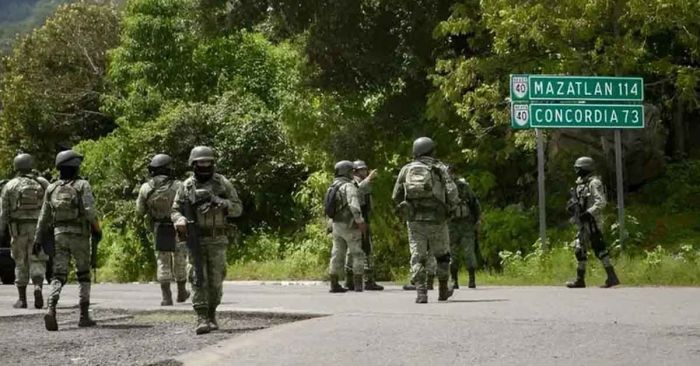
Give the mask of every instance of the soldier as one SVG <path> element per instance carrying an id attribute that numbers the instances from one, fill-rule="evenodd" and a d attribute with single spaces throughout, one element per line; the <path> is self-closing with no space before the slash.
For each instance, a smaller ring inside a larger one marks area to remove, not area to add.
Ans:
<path id="1" fill-rule="evenodd" d="M 463 259 L 465 259 L 469 277 L 468 288 L 476 288 L 475 281 L 475 271 L 477 263 L 476 258 L 476 231 L 480 221 L 481 209 L 479 201 L 466 180 L 462 177 L 457 177 L 451 168 L 450 173 L 458 188 L 459 200 L 459 204 L 456 206 L 449 224 L 450 247 L 452 255 L 452 262 L 450 268 L 451 276 L 453 280 L 453 288 L 459 288 L 458 279 L 458 274 L 463 253 Z"/>
<path id="2" fill-rule="evenodd" d="M 575 255 L 578 262 L 576 281 L 571 281 L 566 284 L 568 288 L 584 288 L 588 248 L 592 247 L 595 254 L 601 261 L 607 274 L 607 279 L 602 287 L 607 288 L 620 284 L 610 260 L 609 254 L 600 229 L 603 223 L 602 212 L 606 204 L 605 190 L 600 177 L 594 175 L 595 165 L 594 160 L 589 157 L 581 157 L 574 162 L 577 177 L 575 188 L 572 188 L 572 196 L 567 205 L 567 210 L 572 216 L 572 220 L 578 227 L 578 232 L 575 241 Z"/>
<path id="3" fill-rule="evenodd" d="M 216 309 L 221 301 L 223 288 L 222 284 L 226 273 L 226 253 L 230 228 L 229 219 L 242 215 L 242 205 L 235 189 L 227 178 L 215 172 L 215 153 L 210 147 L 198 146 L 191 150 L 188 163 L 193 169 L 194 175 L 185 180 L 175 196 L 171 211 L 171 219 L 179 233 L 187 238 L 189 252 L 189 262 L 192 267 L 191 275 L 193 308 L 197 314 L 196 334 L 205 334 L 220 328 L 216 319 Z"/>
<path id="4" fill-rule="evenodd" d="M 373 291 L 380 291 L 385 288 L 375 282 L 374 277 L 372 255 L 372 250 L 373 244 L 371 236 L 370 220 L 369 216 L 372 208 L 371 185 L 373 179 L 376 175 L 376 169 L 369 172 L 367 164 L 363 160 L 358 160 L 353 163 L 353 178 L 358 190 L 358 196 L 363 218 L 367 226 L 367 231 L 362 236 L 362 249 L 365 254 L 365 266 L 364 273 L 365 277 L 364 290 Z M 354 288 L 351 252 L 350 254 L 348 251 L 346 259 L 346 289 Z"/>
<path id="5" fill-rule="evenodd" d="M 15 282 L 19 295 L 19 299 L 12 307 L 17 308 L 27 308 L 26 289 L 30 278 L 34 286 L 34 307 L 40 310 L 43 306 L 43 300 L 42 289 L 48 257 L 45 253 L 32 254 L 37 221 L 44 199 L 44 195 L 49 184 L 45 179 L 32 173 L 33 159 L 30 154 L 19 154 L 13 159 L 14 167 L 17 172 L 17 176 L 9 181 L 4 187 L 0 196 L 0 229 L 8 226 L 11 239 L 11 254 L 15 261 Z M 5 230 L 1 230 L 0 236 L 6 235 Z M 5 239 L 0 237 L 0 241 Z"/>
<path id="6" fill-rule="evenodd" d="M 48 235 L 55 234 L 54 275 L 50 284 L 50 291 L 48 299 L 48 311 L 44 318 L 46 329 L 50 331 L 58 330 L 56 315 L 56 308 L 62 288 L 67 281 L 71 256 L 75 261 L 77 278 L 79 285 L 79 300 L 80 312 L 79 327 L 95 326 L 95 322 L 89 316 L 91 276 L 91 249 L 90 240 L 99 241 L 102 235 L 95 207 L 94 198 L 89 183 L 78 175 L 83 156 L 72 150 L 66 150 L 57 154 L 55 164 L 59 172 L 59 180 L 48 186 L 37 224 L 34 251 L 38 253 L 44 250 L 41 245 Z"/>
<path id="7" fill-rule="evenodd" d="M 340 293 L 348 291 L 338 283 L 340 274 L 345 266 L 346 256 L 348 251 L 352 260 L 353 280 L 353 289 L 357 292 L 363 291 L 363 273 L 365 266 L 365 254 L 362 248 L 362 236 L 367 233 L 367 226 L 362 214 L 358 189 L 353 180 L 352 175 L 354 166 L 352 162 L 344 160 L 335 164 L 335 179 L 325 196 L 325 207 L 326 215 L 332 219 L 332 226 L 333 244 L 329 269 L 330 279 L 330 293 Z"/>
<path id="8" fill-rule="evenodd" d="M 182 185 L 180 181 L 173 179 L 173 170 L 171 166 L 172 158 L 165 154 L 158 154 L 153 157 L 148 167 L 149 172 L 152 178 L 141 186 L 136 203 L 136 209 L 140 216 L 147 215 L 153 227 L 157 259 L 157 279 L 161 286 L 162 297 L 161 306 L 169 306 L 173 305 L 171 290 L 171 282 L 176 280 L 178 293 L 176 301 L 180 303 L 185 301 L 190 295 L 186 288 L 187 272 L 187 253 L 186 242 L 177 237 L 170 215 L 175 195 Z"/>
<path id="9" fill-rule="evenodd" d="M 458 201 L 457 187 L 450 176 L 445 165 L 434 157 L 435 149 L 435 143 L 430 138 L 422 137 L 415 140 L 413 144 L 413 151 L 414 161 L 404 166 L 399 175 L 393 190 L 392 198 L 407 222 L 409 240 L 411 255 L 411 267 L 413 276 L 417 289 L 416 303 L 427 303 L 427 278 L 426 267 L 429 256 L 435 257 L 437 264 L 437 275 L 439 283 L 439 301 L 446 301 L 452 294 L 452 289 L 448 287 L 449 267 L 450 261 L 449 238 L 447 223 L 449 214 Z"/>

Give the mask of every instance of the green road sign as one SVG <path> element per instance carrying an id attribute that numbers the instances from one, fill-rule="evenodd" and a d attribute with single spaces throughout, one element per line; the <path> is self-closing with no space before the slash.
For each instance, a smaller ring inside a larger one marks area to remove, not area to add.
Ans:
<path id="1" fill-rule="evenodd" d="M 512 101 L 587 101 L 610 102 L 642 102 L 644 98 L 644 88 L 643 79 L 638 77 L 596 77 L 574 76 L 540 75 L 511 75 L 510 94 Z"/>
<path id="2" fill-rule="evenodd" d="M 511 127 L 515 129 L 524 129 L 531 128 L 529 122 L 530 112 L 529 108 L 529 104 L 521 103 L 512 103 L 511 108 Z"/>
<path id="3" fill-rule="evenodd" d="M 529 117 L 528 122 L 530 127 L 535 128 L 586 128 L 609 129 L 637 129 L 644 128 L 644 105 L 610 105 L 588 104 L 542 104 L 534 103 L 529 105 Z"/>

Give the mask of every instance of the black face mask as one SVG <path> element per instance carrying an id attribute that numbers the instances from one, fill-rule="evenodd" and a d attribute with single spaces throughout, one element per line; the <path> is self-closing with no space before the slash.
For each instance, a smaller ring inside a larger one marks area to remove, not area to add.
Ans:
<path id="1" fill-rule="evenodd" d="M 153 177 L 161 175 L 164 175 L 170 177 L 173 175 L 173 171 L 171 168 L 167 167 L 159 167 L 157 168 L 149 168 L 150 175 Z"/>
<path id="2" fill-rule="evenodd" d="M 214 173 L 214 167 L 213 165 L 204 167 L 195 165 L 194 168 L 194 172 L 195 178 L 199 181 L 207 181 L 207 180 L 211 179 Z"/>
<path id="3" fill-rule="evenodd" d="M 77 167 L 71 166 L 62 166 L 58 168 L 61 181 L 62 180 L 70 180 L 75 178 L 78 176 L 80 168 L 78 165 Z"/>
<path id="4" fill-rule="evenodd" d="M 591 172 L 581 168 L 575 168 L 576 176 L 582 178 L 583 178 L 589 175 Z"/>

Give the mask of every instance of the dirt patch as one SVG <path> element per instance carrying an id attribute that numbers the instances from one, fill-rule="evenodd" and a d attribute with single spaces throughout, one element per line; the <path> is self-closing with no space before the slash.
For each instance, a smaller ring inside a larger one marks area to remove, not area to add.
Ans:
<path id="1" fill-rule="evenodd" d="M 175 356 L 202 348 L 235 336 L 285 323 L 311 318 L 315 316 L 278 314 L 259 314 L 223 312 L 218 315 L 220 330 L 206 335 L 197 336 L 194 332 L 195 314 L 191 311 L 134 312 L 122 310 L 95 309 L 91 315 L 98 325 L 92 328 L 78 328 L 77 323 L 79 316 L 76 308 L 59 308 L 59 332 L 49 332 L 44 329 L 43 315 L 31 315 L 0 318 L 0 345 L 2 364 L 35 366 L 52 365 L 139 365 L 172 366 L 181 364 L 173 360 Z"/>

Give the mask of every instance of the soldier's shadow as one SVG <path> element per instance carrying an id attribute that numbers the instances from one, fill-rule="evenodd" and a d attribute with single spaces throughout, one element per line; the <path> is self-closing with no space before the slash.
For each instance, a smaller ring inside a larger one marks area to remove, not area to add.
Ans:
<path id="1" fill-rule="evenodd" d="M 500 302 L 504 302 L 511 301 L 508 299 L 477 299 L 473 300 L 449 300 L 445 302 L 442 303 L 444 304 L 457 303 L 479 303 Z"/>

